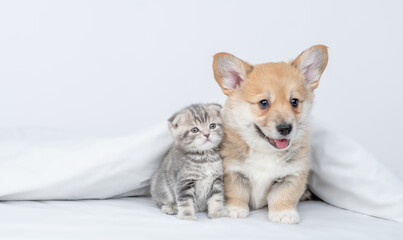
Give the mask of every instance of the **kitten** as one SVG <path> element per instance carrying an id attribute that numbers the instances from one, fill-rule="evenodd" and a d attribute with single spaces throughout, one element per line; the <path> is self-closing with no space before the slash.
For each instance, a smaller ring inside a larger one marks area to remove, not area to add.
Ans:
<path id="1" fill-rule="evenodd" d="M 221 106 L 217 104 L 194 104 L 174 114 L 169 120 L 169 125 L 174 141 L 173 145 L 165 157 L 160 167 L 151 179 L 151 193 L 153 199 L 161 209 L 161 211 L 167 214 L 176 214 L 181 219 L 196 219 L 196 212 L 207 211 L 210 218 L 220 217 L 224 215 L 223 175 L 222 166 L 222 160 L 219 154 L 219 146 L 223 136 L 222 121 L 220 117 Z"/>

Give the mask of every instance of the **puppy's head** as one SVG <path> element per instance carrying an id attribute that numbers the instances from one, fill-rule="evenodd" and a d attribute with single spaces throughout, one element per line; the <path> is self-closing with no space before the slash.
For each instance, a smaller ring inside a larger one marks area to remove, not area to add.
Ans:
<path id="1" fill-rule="evenodd" d="M 278 150 L 287 149 L 293 141 L 303 134 L 314 96 L 313 92 L 318 86 L 321 75 L 326 67 L 328 59 L 327 47 L 322 45 L 316 45 L 304 51 L 294 60 L 288 63 L 283 62 L 259 64 L 253 66 L 228 53 L 219 53 L 214 56 L 213 66 L 215 79 L 228 97 L 224 111 L 226 122 L 233 128 L 237 129 L 243 138 L 251 145 L 263 148 L 268 147 Z"/>

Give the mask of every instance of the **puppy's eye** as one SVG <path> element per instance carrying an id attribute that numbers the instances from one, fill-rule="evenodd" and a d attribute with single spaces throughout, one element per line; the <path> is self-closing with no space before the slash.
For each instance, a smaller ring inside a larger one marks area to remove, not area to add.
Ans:
<path id="1" fill-rule="evenodd" d="M 295 108 L 298 107 L 299 101 L 300 100 L 294 98 L 290 100 L 291 105 Z"/>
<path id="2" fill-rule="evenodd" d="M 192 134 L 193 133 L 196 133 L 200 130 L 196 127 L 195 127 L 191 129 Z"/>
<path id="3" fill-rule="evenodd" d="M 216 128 L 216 124 L 215 123 L 211 123 L 209 126 L 210 129 L 215 129 Z"/>
<path id="4" fill-rule="evenodd" d="M 261 100 L 259 103 L 259 107 L 262 109 L 267 109 L 269 106 L 270 105 L 268 100 L 264 99 L 265 100 Z"/>

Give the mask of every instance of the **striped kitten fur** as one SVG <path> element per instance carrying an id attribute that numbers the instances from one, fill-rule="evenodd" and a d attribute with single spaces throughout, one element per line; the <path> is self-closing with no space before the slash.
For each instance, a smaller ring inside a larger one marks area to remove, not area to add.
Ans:
<path id="1" fill-rule="evenodd" d="M 161 211 L 167 214 L 176 214 L 181 219 L 196 219 L 195 212 L 200 212 L 207 211 L 210 218 L 224 216 L 223 174 L 222 167 L 222 160 L 219 154 L 219 146 L 223 136 L 222 121 L 220 117 L 221 106 L 217 104 L 194 104 L 174 114 L 169 120 L 169 127 L 171 131 L 174 143 L 170 150 L 165 157 L 160 167 L 151 179 L 151 190 L 152 198 L 161 209 Z"/>

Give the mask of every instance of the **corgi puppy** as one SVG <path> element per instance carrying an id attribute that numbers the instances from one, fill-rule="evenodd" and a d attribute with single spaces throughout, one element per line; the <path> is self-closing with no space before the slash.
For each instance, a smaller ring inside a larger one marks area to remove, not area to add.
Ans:
<path id="1" fill-rule="evenodd" d="M 297 205 L 306 188 L 307 178 L 309 170 L 310 133 L 309 116 L 314 97 L 314 91 L 318 86 L 320 78 L 327 65 L 328 59 L 327 47 L 323 45 L 315 45 L 301 53 L 296 59 L 288 63 L 282 62 L 251 65 L 228 53 L 219 53 L 214 56 L 213 64 L 214 76 L 224 94 L 228 96 L 223 110 L 224 132 L 224 137 L 220 152 L 223 159 L 225 200 L 229 216 L 237 218 L 244 218 L 249 214 L 249 210 L 258 209 L 268 205 L 268 217 L 270 221 L 281 223 L 299 223 L 299 216 L 297 210 Z"/>

